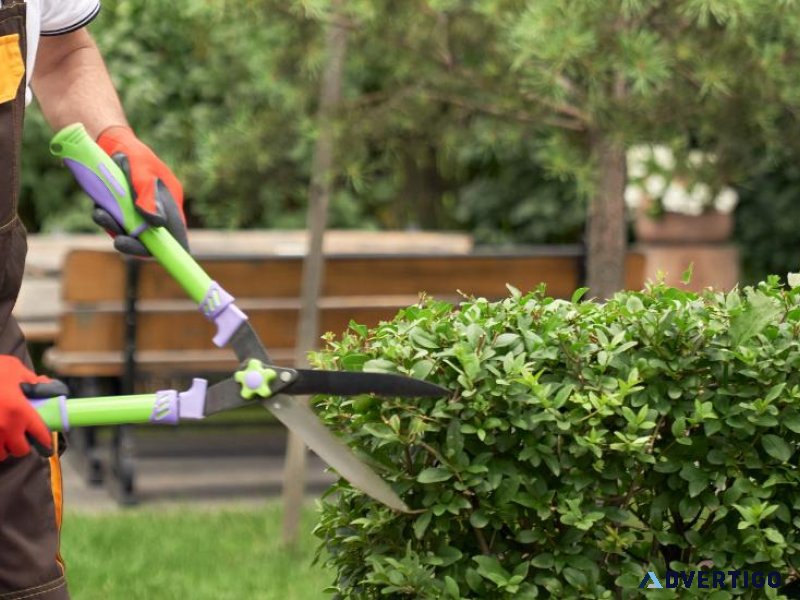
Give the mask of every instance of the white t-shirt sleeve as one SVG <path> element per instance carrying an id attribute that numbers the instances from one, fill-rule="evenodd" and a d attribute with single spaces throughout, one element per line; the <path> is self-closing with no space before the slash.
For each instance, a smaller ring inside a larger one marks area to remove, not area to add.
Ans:
<path id="1" fill-rule="evenodd" d="M 85 26 L 93 20 L 100 11 L 100 0 L 41 0 L 41 36 L 48 36 L 60 35 L 72 32 Z"/>

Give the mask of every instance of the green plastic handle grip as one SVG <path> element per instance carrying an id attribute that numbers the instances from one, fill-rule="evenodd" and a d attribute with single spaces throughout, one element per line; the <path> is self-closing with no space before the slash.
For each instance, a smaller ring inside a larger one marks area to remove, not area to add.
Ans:
<path id="1" fill-rule="evenodd" d="M 144 394 L 112 397 L 82 398 L 68 400 L 58 397 L 32 402 L 47 427 L 53 431 L 63 431 L 73 427 L 131 424 L 158 422 L 153 416 L 159 414 L 156 409 L 160 400 L 157 394 Z"/>
<path id="2" fill-rule="evenodd" d="M 30 401 L 48 427 L 55 431 L 65 431 L 72 427 L 147 423 L 156 424 L 175 424 L 184 419 L 196 420 L 205 418 L 205 408 L 207 381 L 199 378 L 194 378 L 190 388 L 181 392 L 169 389 L 146 394 L 72 399 L 68 400 L 64 396 Z"/>
<path id="3" fill-rule="evenodd" d="M 50 144 L 51 153 L 64 160 L 82 187 L 96 204 L 112 215 L 125 231 L 139 239 L 155 258 L 181 286 L 192 300 L 199 304 L 203 301 L 213 281 L 184 248 L 173 237 L 164 227 L 149 227 L 136 209 L 131 191 L 124 173 L 91 137 L 81 123 L 75 123 L 64 128 L 53 137 Z"/>

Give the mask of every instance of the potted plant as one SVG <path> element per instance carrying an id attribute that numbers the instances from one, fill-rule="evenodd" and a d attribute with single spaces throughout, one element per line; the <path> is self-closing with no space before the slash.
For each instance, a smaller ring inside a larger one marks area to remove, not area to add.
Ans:
<path id="1" fill-rule="evenodd" d="M 626 205 L 634 211 L 634 229 L 638 241 L 660 243 L 693 242 L 723 242 L 730 238 L 734 225 L 732 213 L 738 201 L 738 195 L 734 189 L 720 181 L 715 166 L 715 155 L 695 150 L 680 154 L 663 145 L 642 145 L 630 148 L 627 154 L 628 180 L 625 192 Z"/>

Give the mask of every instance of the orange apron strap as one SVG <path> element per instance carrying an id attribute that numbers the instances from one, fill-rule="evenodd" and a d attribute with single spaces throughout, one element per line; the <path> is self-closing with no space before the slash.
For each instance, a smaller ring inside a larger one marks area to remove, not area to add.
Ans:
<path id="1" fill-rule="evenodd" d="M 25 71 L 25 67 L 20 44 L 20 35 L 16 33 L 0 36 L 0 103 L 8 102 L 14 100 L 18 93 Z"/>
<path id="2" fill-rule="evenodd" d="M 59 454 L 59 434 L 53 433 L 53 456 L 49 458 L 50 466 L 50 475 L 56 524 L 60 538 L 63 515 L 63 484 L 62 473 Z M 63 573 L 65 569 L 64 563 L 60 553 L 60 539 L 56 559 Z"/>

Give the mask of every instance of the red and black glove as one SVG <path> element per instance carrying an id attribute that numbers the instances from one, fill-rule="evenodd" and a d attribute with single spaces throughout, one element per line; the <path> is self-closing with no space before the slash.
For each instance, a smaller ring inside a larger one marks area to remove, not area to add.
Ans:
<path id="1" fill-rule="evenodd" d="M 183 191 L 181 183 L 173 173 L 148 146 L 139 140 L 130 128 L 123 126 L 113 126 L 103 131 L 97 140 L 98 145 L 111 157 L 124 173 L 130 186 L 137 209 L 147 223 L 153 226 L 165 226 L 177 241 L 188 250 L 188 244 L 185 215 L 183 209 Z M 95 208 L 92 216 L 94 221 L 109 232 L 114 238 L 114 247 L 124 253 L 140 256 L 146 256 L 150 254 L 139 240 L 126 234 L 110 214 L 101 208 Z"/>
<path id="2" fill-rule="evenodd" d="M 32 399 L 68 395 L 68 390 L 62 382 L 42 376 L 38 376 L 25 367 L 16 357 L 0 354 L 0 460 L 5 460 L 9 455 L 19 457 L 27 455 L 31 450 L 31 444 L 44 456 L 52 456 L 52 434 L 28 400 Z"/>

